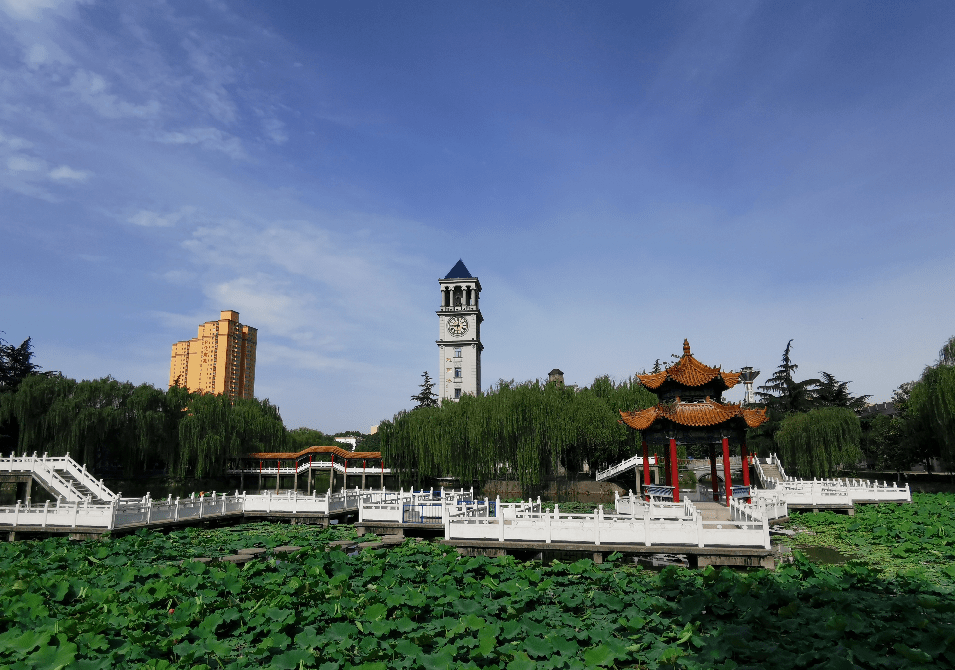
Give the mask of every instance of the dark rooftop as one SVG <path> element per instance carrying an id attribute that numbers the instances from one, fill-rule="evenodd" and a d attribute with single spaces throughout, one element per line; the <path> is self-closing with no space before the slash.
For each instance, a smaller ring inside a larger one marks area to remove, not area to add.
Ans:
<path id="1" fill-rule="evenodd" d="M 461 259 L 460 259 L 449 272 L 444 279 L 457 279 L 474 278 L 468 270 Z"/>

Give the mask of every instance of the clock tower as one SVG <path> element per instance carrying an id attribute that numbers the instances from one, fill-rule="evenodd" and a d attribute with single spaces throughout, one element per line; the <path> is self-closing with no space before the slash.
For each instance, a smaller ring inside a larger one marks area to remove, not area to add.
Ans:
<path id="1" fill-rule="evenodd" d="M 481 391 L 481 353 L 483 349 L 480 338 L 480 326 L 483 320 L 480 310 L 479 297 L 481 286 L 478 278 L 474 278 L 460 259 L 443 280 L 439 280 L 440 306 L 437 312 L 439 319 L 439 338 L 436 342 L 439 350 L 438 396 L 440 402 L 459 399 L 464 394 L 478 395 Z"/>

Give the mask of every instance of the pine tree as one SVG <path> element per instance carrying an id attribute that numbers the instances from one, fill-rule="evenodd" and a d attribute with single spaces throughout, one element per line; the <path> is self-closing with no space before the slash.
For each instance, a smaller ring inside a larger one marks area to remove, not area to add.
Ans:
<path id="1" fill-rule="evenodd" d="M 40 368 L 32 360 L 33 354 L 31 340 L 29 336 L 19 347 L 7 343 L 0 337 L 0 392 L 7 391 L 16 391 L 23 379 L 39 372 Z"/>
<path id="2" fill-rule="evenodd" d="M 810 379 L 797 382 L 793 377 L 793 373 L 798 369 L 798 365 L 793 363 L 790 354 L 793 339 L 788 342 L 784 351 L 781 364 L 769 379 L 765 385 L 759 386 L 756 394 L 761 402 L 770 408 L 771 413 L 786 414 L 792 412 L 808 411 L 813 408 L 815 399 L 815 389 L 821 382 L 816 379 Z"/>
<path id="3" fill-rule="evenodd" d="M 853 396 L 848 391 L 849 381 L 842 382 L 838 381 L 835 376 L 825 371 L 820 372 L 821 379 L 815 391 L 815 400 L 817 405 L 829 407 L 845 407 L 858 412 L 864 409 L 871 395 Z"/>
<path id="4" fill-rule="evenodd" d="M 411 397 L 411 400 L 417 403 L 413 409 L 417 409 L 427 407 L 438 407 L 437 395 L 433 391 L 434 384 L 426 370 L 422 375 L 424 379 L 422 384 L 420 385 L 421 391 L 417 394 Z"/>

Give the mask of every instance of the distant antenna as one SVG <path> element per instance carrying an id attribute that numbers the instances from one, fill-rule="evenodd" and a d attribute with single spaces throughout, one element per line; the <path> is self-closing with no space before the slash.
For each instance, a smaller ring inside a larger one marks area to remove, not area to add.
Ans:
<path id="1" fill-rule="evenodd" d="M 753 381 L 759 376 L 760 371 L 748 366 L 740 369 L 740 377 L 744 384 L 745 389 L 744 400 L 744 404 L 752 404 L 755 402 L 755 398 L 753 388 Z"/>

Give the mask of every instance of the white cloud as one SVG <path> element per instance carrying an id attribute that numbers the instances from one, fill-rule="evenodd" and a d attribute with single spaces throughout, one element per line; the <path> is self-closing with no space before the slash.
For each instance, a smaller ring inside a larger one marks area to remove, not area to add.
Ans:
<path id="1" fill-rule="evenodd" d="M 24 58 L 24 61 L 31 70 L 35 70 L 40 66 L 48 62 L 49 56 L 47 49 L 43 44 L 35 44 L 29 48 Z"/>
<path id="2" fill-rule="evenodd" d="M 175 212 L 162 213 L 146 210 L 141 210 L 127 219 L 127 222 L 140 226 L 147 227 L 170 227 L 176 225 L 182 218 L 191 214 L 195 211 L 194 207 L 186 206 Z"/>
<path id="3" fill-rule="evenodd" d="M 275 144 L 284 144 L 288 139 L 288 135 L 285 131 L 285 124 L 277 119 L 273 118 L 263 120 L 263 127 L 266 134 Z"/>
<path id="4" fill-rule="evenodd" d="M 167 144 L 198 145 L 206 149 L 220 151 L 235 159 L 245 158 L 246 154 L 239 138 L 212 127 L 194 128 L 185 131 L 169 132 L 159 135 L 155 140 Z"/>
<path id="5" fill-rule="evenodd" d="M 301 341 L 309 339 L 317 321 L 327 321 L 328 315 L 323 320 L 311 294 L 304 287 L 279 280 L 262 273 L 207 285 L 205 294 L 224 309 L 235 309 L 239 311 L 245 323 L 267 325 L 267 331 Z"/>
<path id="6" fill-rule="evenodd" d="M 232 55 L 223 49 L 216 50 L 221 45 L 215 40 L 209 40 L 207 35 L 201 37 L 191 34 L 181 42 L 189 57 L 189 61 L 194 71 L 205 80 L 194 85 L 195 102 L 205 111 L 222 123 L 229 124 L 236 120 L 237 110 L 226 86 L 234 81 L 234 70 L 230 64 Z"/>
<path id="7" fill-rule="evenodd" d="M 62 165 L 50 171 L 48 175 L 51 179 L 58 180 L 65 180 L 85 182 L 92 174 L 92 172 L 83 170 L 75 170 L 65 165 Z"/>
<path id="8" fill-rule="evenodd" d="M 0 0 L 0 8 L 15 19 L 39 20 L 45 10 L 51 10 L 56 13 L 61 13 L 77 4 L 86 4 L 90 0 Z"/>
<path id="9" fill-rule="evenodd" d="M 12 150 L 18 150 L 33 147 L 32 143 L 22 138 L 6 136 L 2 133 L 0 133 L 0 146 L 5 146 Z"/>
<path id="10" fill-rule="evenodd" d="M 108 85 L 103 77 L 95 73 L 84 70 L 78 70 L 72 77 L 68 89 L 78 95 L 80 99 L 105 118 L 152 118 L 158 115 L 160 108 L 159 102 L 153 100 L 143 105 L 136 105 L 121 99 L 116 95 L 107 92 Z"/>
<path id="11" fill-rule="evenodd" d="M 14 155 L 7 158 L 7 166 L 10 171 L 15 173 L 24 172 L 35 172 L 45 169 L 46 163 L 41 159 L 33 157 L 21 155 Z"/>

